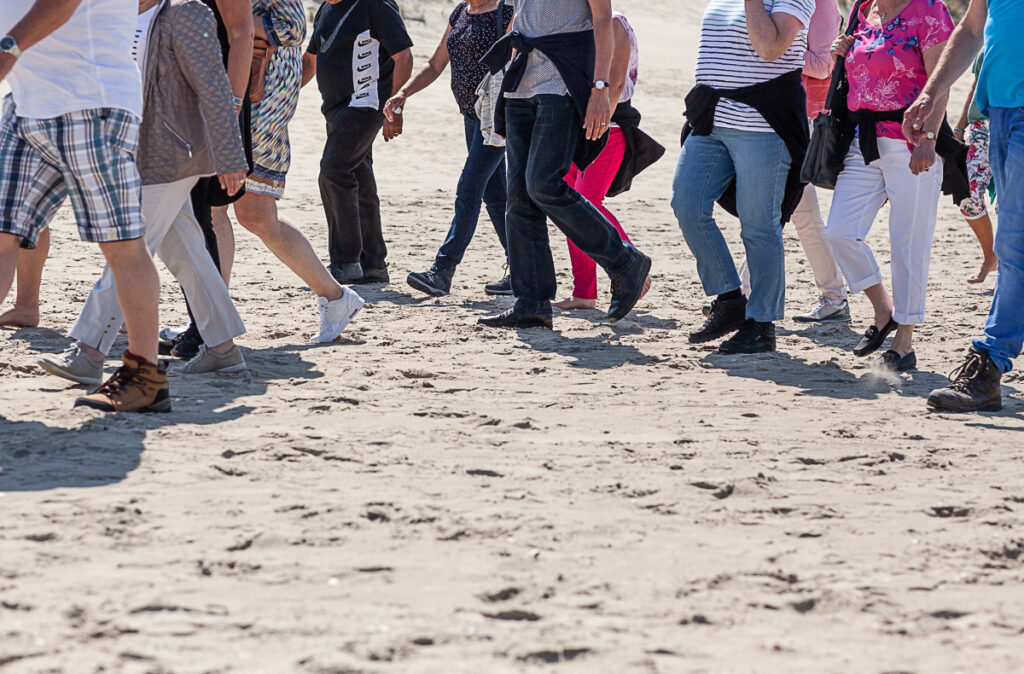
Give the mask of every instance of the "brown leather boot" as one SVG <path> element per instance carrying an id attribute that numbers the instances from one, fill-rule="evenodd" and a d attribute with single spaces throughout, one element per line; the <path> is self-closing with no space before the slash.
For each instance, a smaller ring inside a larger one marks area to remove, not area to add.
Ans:
<path id="1" fill-rule="evenodd" d="M 171 412 L 171 403 L 167 381 L 167 363 L 154 365 L 126 352 L 122 357 L 123 365 L 103 384 L 92 394 L 78 398 L 74 406 L 86 406 L 109 412 Z"/>

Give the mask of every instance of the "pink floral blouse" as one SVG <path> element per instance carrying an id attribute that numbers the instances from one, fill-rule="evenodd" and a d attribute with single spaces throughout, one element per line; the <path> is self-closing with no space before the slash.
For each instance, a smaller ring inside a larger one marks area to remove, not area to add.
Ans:
<path id="1" fill-rule="evenodd" d="M 869 109 L 879 111 L 898 110 L 907 107 L 916 100 L 927 80 L 923 53 L 948 39 L 955 25 L 943 0 L 914 0 L 898 15 L 881 27 L 871 26 L 866 19 L 872 0 L 861 5 L 859 25 L 854 34 L 855 42 L 846 59 L 849 83 L 848 105 L 850 110 Z M 894 122 L 878 123 L 878 137 L 902 139 L 901 124 Z"/>

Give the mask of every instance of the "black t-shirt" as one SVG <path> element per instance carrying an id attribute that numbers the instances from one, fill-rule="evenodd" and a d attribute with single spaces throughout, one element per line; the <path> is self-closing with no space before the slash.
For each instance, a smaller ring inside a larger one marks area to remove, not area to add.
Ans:
<path id="1" fill-rule="evenodd" d="M 393 56 L 411 47 L 413 43 L 407 32 L 397 4 L 394 0 L 342 0 L 338 4 L 323 3 L 316 15 L 312 36 L 307 52 L 317 56 L 317 81 L 324 101 L 322 109 L 326 116 L 343 106 L 381 110 L 392 94 L 394 67 Z"/>
<path id="2" fill-rule="evenodd" d="M 217 29 L 218 39 L 221 45 L 222 52 L 222 56 L 225 66 L 227 66 L 230 44 L 226 27 L 218 7 L 216 0 L 200 0 L 213 11 L 217 22 Z"/>
<path id="3" fill-rule="evenodd" d="M 500 34 L 498 30 L 498 10 L 477 14 L 473 14 L 468 11 L 468 3 L 462 2 L 455 9 L 448 20 L 451 30 L 446 44 L 449 54 L 451 66 L 451 87 L 461 112 L 466 115 L 475 115 L 476 91 L 487 72 L 488 68 L 479 61 L 505 32 L 513 18 L 513 8 L 500 6 L 503 25 Z"/>

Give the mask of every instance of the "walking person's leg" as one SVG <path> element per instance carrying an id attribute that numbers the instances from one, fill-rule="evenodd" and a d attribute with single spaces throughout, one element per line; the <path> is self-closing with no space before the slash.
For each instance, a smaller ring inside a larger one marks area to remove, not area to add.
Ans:
<path id="1" fill-rule="evenodd" d="M 359 223 L 361 228 L 362 249 L 360 256 L 360 264 L 363 270 L 363 276 L 355 283 L 386 283 L 390 281 L 387 269 L 387 246 L 383 235 L 380 204 L 373 164 L 372 147 L 356 169 L 356 177 L 358 184 Z"/>
<path id="2" fill-rule="evenodd" d="M 374 140 L 382 125 L 382 116 L 374 110 L 342 108 L 327 124 L 327 138 L 321 163 L 319 185 L 328 225 L 330 263 L 330 273 L 341 283 L 349 283 L 362 279 L 363 227 L 360 221 L 360 188 L 357 173 L 370 151 Z"/>
<path id="3" fill-rule="evenodd" d="M 980 121 L 972 124 L 968 135 L 968 154 L 967 163 L 971 194 L 961 205 L 961 211 L 975 235 L 982 249 L 983 259 L 981 268 L 976 276 L 970 279 L 967 283 L 976 284 L 982 283 L 989 274 L 997 270 L 998 260 L 994 251 L 994 231 L 986 202 L 986 193 L 993 180 L 993 173 L 990 157 L 990 136 L 988 122 Z"/>
<path id="4" fill-rule="evenodd" d="M 846 322 L 850 320 L 850 314 L 847 293 L 841 270 L 824 235 L 825 222 L 821 212 L 816 190 L 812 185 L 808 185 L 798 206 L 792 217 L 793 224 L 810 267 L 820 296 L 817 305 L 807 312 L 793 317 L 796 322 Z"/>
<path id="5" fill-rule="evenodd" d="M 235 255 L 235 239 L 232 224 L 227 206 L 213 208 L 212 216 L 212 225 L 217 247 L 219 266 L 219 270 L 226 286 L 230 287 L 230 282 Z"/>
<path id="6" fill-rule="evenodd" d="M 717 296 L 711 305 L 707 320 L 702 327 L 688 335 L 691 343 L 709 342 L 739 329 L 746 317 L 746 300 L 740 291 L 741 281 L 727 244 L 713 216 L 715 202 L 720 198 L 736 175 L 733 161 L 724 143 L 713 134 L 709 136 L 690 135 L 686 140 L 677 163 L 673 183 L 672 207 L 685 241 L 695 260 L 698 274 L 707 297 Z"/>
<path id="7" fill-rule="evenodd" d="M 0 313 L 0 326 L 7 327 L 25 328 L 38 327 L 40 320 L 39 306 L 40 298 L 40 290 L 43 271 L 50 250 L 50 233 L 48 227 L 43 229 L 33 249 L 21 249 L 18 255 L 16 270 L 17 287 L 14 305 L 5 312 Z"/>
<path id="8" fill-rule="evenodd" d="M 998 197 L 1000 201 L 999 225 L 996 232 L 994 249 L 999 262 L 994 296 L 983 337 L 974 340 L 966 361 L 952 376 L 950 386 L 934 391 L 927 400 L 930 407 L 945 411 L 991 411 L 1002 409 L 1001 376 L 1011 371 L 1014 359 L 1019 357 L 1024 346 L 1024 313 L 1020 310 L 1024 302 L 1024 109 L 992 108 L 990 112 L 991 160 Z"/>

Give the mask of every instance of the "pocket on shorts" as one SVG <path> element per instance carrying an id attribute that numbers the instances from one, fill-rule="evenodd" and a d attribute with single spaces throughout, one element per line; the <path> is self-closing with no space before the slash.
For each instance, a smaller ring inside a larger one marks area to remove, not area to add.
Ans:
<path id="1" fill-rule="evenodd" d="M 140 120 L 129 112 L 117 109 L 104 109 L 100 115 L 103 126 L 104 135 L 111 147 L 135 160 L 139 148 L 140 126 Z"/>

